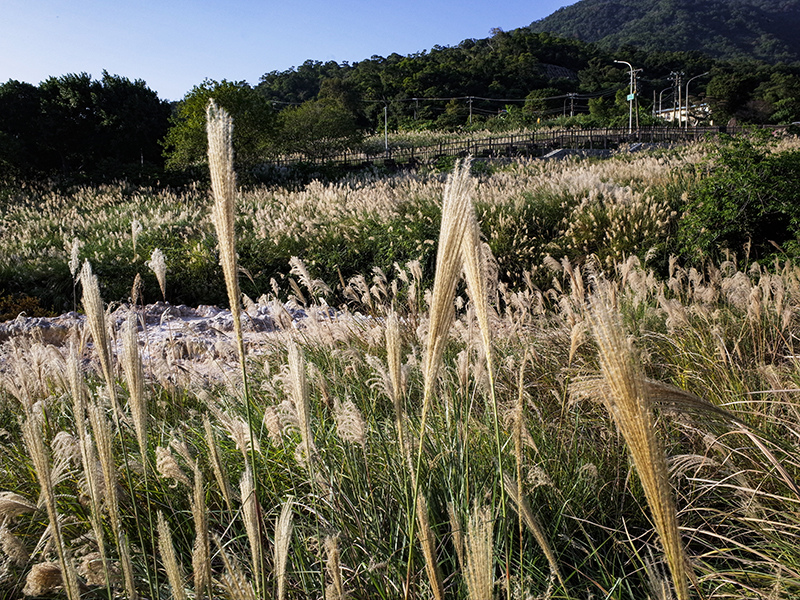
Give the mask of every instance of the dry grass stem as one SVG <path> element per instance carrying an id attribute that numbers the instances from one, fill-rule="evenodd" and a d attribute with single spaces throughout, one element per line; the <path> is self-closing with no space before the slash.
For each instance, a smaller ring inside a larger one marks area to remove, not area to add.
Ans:
<path id="1" fill-rule="evenodd" d="M 229 479 L 227 475 L 227 471 L 223 468 L 219 453 L 213 428 L 208 413 L 203 416 L 203 422 L 205 433 L 205 438 L 208 450 L 208 457 L 211 463 L 215 479 L 225 501 L 229 511 L 232 510 L 232 491 Z"/>
<path id="2" fill-rule="evenodd" d="M 566 589 L 565 584 L 560 572 L 555 556 L 549 543 L 537 521 L 524 495 L 520 494 L 520 487 L 507 473 L 504 479 L 505 491 L 517 507 L 520 516 L 529 530 L 533 535 L 537 543 L 545 555 L 552 573 L 556 576 L 563 589 Z"/>
<path id="3" fill-rule="evenodd" d="M 192 562 L 195 598 L 202 598 L 207 591 L 211 597 L 211 565 L 210 542 L 208 515 L 205 499 L 205 487 L 203 477 L 199 467 L 195 462 L 194 469 L 193 493 L 191 499 L 191 507 L 195 530 L 195 538 L 192 555 Z"/>

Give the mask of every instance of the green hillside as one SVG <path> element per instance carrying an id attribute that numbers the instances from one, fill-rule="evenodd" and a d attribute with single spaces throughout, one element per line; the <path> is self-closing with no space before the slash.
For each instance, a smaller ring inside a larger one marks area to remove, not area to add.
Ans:
<path id="1" fill-rule="evenodd" d="M 701 2 L 690 0 L 582 0 L 575 4 L 561 9 L 549 16 L 530 25 L 533 32 L 549 32 L 559 35 L 597 43 L 608 49 L 615 49 L 625 45 L 633 45 L 648 51 L 699 51 L 720 59 L 756 59 L 772 63 L 797 61 L 800 57 L 800 38 L 797 33 L 800 22 L 800 0 L 709 0 Z"/>

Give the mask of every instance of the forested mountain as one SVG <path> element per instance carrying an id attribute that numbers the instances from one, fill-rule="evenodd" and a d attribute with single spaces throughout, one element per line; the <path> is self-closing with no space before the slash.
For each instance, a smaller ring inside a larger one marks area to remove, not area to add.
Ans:
<path id="1" fill-rule="evenodd" d="M 547 32 L 588 42 L 595 42 L 607 49 L 615 49 L 631 44 L 643 50 L 699 51 L 718 59 L 756 59 L 771 63 L 800 61 L 800 0 L 582 0 L 531 24 L 530 31 Z"/>

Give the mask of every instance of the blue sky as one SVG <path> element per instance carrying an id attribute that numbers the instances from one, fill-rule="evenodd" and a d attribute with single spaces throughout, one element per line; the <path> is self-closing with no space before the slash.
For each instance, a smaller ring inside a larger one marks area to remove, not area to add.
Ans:
<path id="1" fill-rule="evenodd" d="M 0 83 L 13 79 L 36 84 L 50 76 L 86 72 L 99 79 L 103 70 L 133 79 L 142 79 L 165 100 L 176 100 L 205 79 L 245 80 L 254 85 L 264 73 L 299 65 L 307 59 L 356 62 L 377 55 L 385 56 L 394 52 L 404 55 L 429 49 L 435 45 L 454 45 L 467 38 L 484 38 L 494 26 L 507 30 L 525 26 L 577 0 L 548 0 L 491 2 L 474 0 L 411 0 L 380 2 L 361 0 L 223 0 L 215 2 L 203 0 L 0 0 Z"/>

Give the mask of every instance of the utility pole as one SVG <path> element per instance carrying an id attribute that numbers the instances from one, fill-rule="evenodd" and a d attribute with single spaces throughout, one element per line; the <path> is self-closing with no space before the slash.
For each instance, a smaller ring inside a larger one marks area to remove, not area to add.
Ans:
<path id="1" fill-rule="evenodd" d="M 628 95 L 627 99 L 629 103 L 629 134 L 632 134 L 633 128 L 633 106 L 637 96 L 637 78 L 636 74 L 642 71 L 641 69 L 634 69 L 632 65 L 629 62 L 620 60 L 614 60 L 614 63 L 624 64 L 628 66 L 630 71 L 630 92 Z M 637 131 L 639 126 L 638 123 L 638 109 L 637 112 Z"/>
<path id="2" fill-rule="evenodd" d="M 574 117 L 574 103 L 575 97 L 578 95 L 575 93 L 569 93 L 567 94 L 570 100 L 570 117 Z"/>
<path id="3" fill-rule="evenodd" d="M 674 97 L 675 101 L 673 113 L 673 122 L 677 116 L 679 127 L 681 124 L 680 120 L 682 111 L 681 92 L 681 77 L 685 74 L 682 72 L 672 72 L 671 75 L 674 79 L 674 90 L 675 88 Z"/>
<path id="4" fill-rule="evenodd" d="M 385 145 L 385 150 L 387 159 L 389 155 L 388 134 L 388 105 L 385 104 L 384 109 L 384 123 Z"/>
<path id="5" fill-rule="evenodd" d="M 473 104 L 473 98 L 471 95 L 468 99 L 469 105 L 469 123 L 471 126 L 472 122 L 472 118 L 473 110 L 472 112 Z"/>

